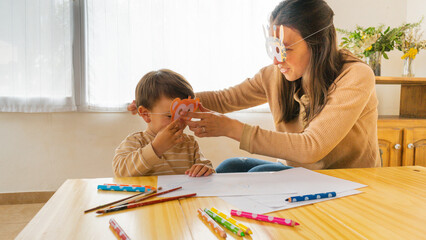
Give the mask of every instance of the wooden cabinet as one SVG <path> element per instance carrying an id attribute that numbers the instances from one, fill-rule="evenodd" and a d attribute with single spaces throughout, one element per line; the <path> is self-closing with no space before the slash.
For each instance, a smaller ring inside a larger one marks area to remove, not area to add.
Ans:
<path id="1" fill-rule="evenodd" d="M 403 132 L 404 137 L 403 142 L 404 150 L 402 158 L 402 165 L 405 166 L 417 165 L 426 167 L 426 127 L 416 127 L 414 128 L 404 128 L 404 134 Z"/>
<path id="2" fill-rule="evenodd" d="M 378 134 L 379 146 L 383 153 L 382 158 L 384 167 L 393 166 L 410 166 L 415 165 L 426 166 L 426 119 L 405 119 L 397 117 L 380 117 L 378 123 Z"/>
<path id="3" fill-rule="evenodd" d="M 390 128 L 386 127 L 382 128 L 378 127 L 378 136 L 379 146 L 381 150 L 382 156 L 382 167 L 398 166 L 402 166 L 402 153 L 401 155 L 402 149 L 402 138 L 403 134 L 402 129 L 398 128 Z"/>
<path id="4" fill-rule="evenodd" d="M 376 84 L 396 84 L 401 85 L 400 108 L 399 116 L 393 116 L 389 117 L 383 116 L 379 116 L 378 127 L 378 134 L 379 146 L 382 152 L 383 167 L 394 166 L 410 166 L 415 165 L 426 166 L 426 78 L 387 77 L 376 76 Z"/>

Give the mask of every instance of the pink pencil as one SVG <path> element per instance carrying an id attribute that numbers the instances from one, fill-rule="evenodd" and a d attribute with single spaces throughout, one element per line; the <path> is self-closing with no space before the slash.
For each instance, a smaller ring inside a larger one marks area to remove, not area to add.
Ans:
<path id="1" fill-rule="evenodd" d="M 118 224 L 115 220 L 116 219 L 111 218 L 109 221 L 110 226 L 114 231 L 120 238 L 122 240 L 130 240 L 129 236 L 124 232 L 124 231 Z"/>
<path id="2" fill-rule="evenodd" d="M 290 226 L 300 225 L 300 224 L 290 219 L 281 218 L 277 217 L 270 216 L 258 214 L 247 212 L 235 210 L 231 210 L 231 214 L 232 216 L 236 216 L 243 217 L 256 220 L 268 222 L 275 223 L 283 225 Z"/>

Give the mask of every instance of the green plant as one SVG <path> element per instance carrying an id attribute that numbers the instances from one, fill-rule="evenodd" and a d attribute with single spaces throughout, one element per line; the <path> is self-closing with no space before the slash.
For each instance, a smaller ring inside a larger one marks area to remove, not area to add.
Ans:
<path id="1" fill-rule="evenodd" d="M 411 24 L 407 23 L 395 28 L 385 27 L 384 25 L 380 25 L 377 27 L 369 27 L 365 28 L 357 25 L 355 31 L 349 31 L 342 29 L 337 28 L 337 31 L 345 35 L 342 39 L 340 46 L 353 52 L 357 56 L 361 58 L 364 57 L 368 57 L 376 52 L 380 52 L 386 60 L 388 57 L 386 52 L 393 50 L 397 44 L 401 43 L 401 37 L 406 30 L 413 27 L 416 24 Z"/>

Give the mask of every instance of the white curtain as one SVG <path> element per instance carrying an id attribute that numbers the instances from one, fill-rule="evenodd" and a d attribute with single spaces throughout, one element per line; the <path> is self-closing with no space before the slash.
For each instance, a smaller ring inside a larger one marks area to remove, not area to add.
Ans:
<path id="1" fill-rule="evenodd" d="M 196 91 L 216 90 L 232 86 L 255 74 L 260 68 L 271 63 L 265 51 L 262 24 L 266 24 L 270 13 L 279 1 L 274 0 L 114 0 L 86 0 L 86 108 L 94 110 L 123 110 L 128 102 L 134 99 L 134 90 L 138 81 L 147 72 L 164 68 L 168 68 L 184 75 Z"/>
<path id="2" fill-rule="evenodd" d="M 71 0 L 0 0 L 0 112 L 42 112 L 71 111 L 76 110 L 73 95 L 71 17 Z"/>

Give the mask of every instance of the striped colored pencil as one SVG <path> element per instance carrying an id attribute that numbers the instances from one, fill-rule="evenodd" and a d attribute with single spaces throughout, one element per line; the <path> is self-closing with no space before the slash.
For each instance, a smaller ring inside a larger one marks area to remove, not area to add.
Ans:
<path id="1" fill-rule="evenodd" d="M 90 209 L 84 211 L 84 213 L 88 213 L 88 212 L 96 210 L 107 207 L 111 205 L 115 204 L 128 200 L 132 199 L 139 196 L 144 195 L 144 196 L 149 195 L 156 192 L 157 190 L 153 190 L 155 191 L 149 191 L 145 193 L 144 192 L 133 195 L 129 197 L 124 198 L 119 200 L 104 204 Z M 162 190 L 161 189 L 161 187 L 159 187 L 158 190 Z"/>
<path id="2" fill-rule="evenodd" d="M 277 223 L 283 225 L 291 226 L 300 225 L 300 224 L 290 219 L 286 219 L 277 217 L 270 216 L 258 214 L 247 212 L 239 211 L 235 210 L 231 210 L 231 214 L 232 216 L 236 216 L 243 217 L 256 220 L 274 223 Z"/>
<path id="3" fill-rule="evenodd" d="M 139 187 L 143 187 L 155 189 L 155 187 L 147 185 L 141 185 L 125 184 L 118 184 L 104 183 L 103 185 L 118 186 L 124 186 Z"/>
<path id="4" fill-rule="evenodd" d="M 226 232 L 207 214 L 201 209 L 197 209 L 197 211 L 202 218 L 214 229 L 216 233 L 223 238 L 226 238 L 227 236 Z"/>
<path id="5" fill-rule="evenodd" d="M 253 233 L 250 228 L 249 228 L 241 223 L 240 223 L 233 218 L 232 217 L 228 217 L 227 215 L 213 207 L 212 206 L 211 211 L 222 217 L 228 221 L 242 229 L 246 234 L 251 234 Z"/>
<path id="6" fill-rule="evenodd" d="M 103 185 L 107 186 L 111 186 L 126 187 L 144 188 L 149 189 L 156 189 L 155 187 L 147 185 L 142 185 L 126 184 L 118 184 L 104 183 Z"/>
<path id="7" fill-rule="evenodd" d="M 111 218 L 109 221 L 109 223 L 111 227 L 117 235 L 118 235 L 121 240 L 130 240 L 130 238 L 118 224 L 115 220 L 116 219 Z"/>
<path id="8" fill-rule="evenodd" d="M 225 227 L 234 233 L 239 236 L 245 236 L 244 231 L 242 230 L 238 227 L 226 220 L 225 219 L 209 210 L 210 209 L 205 208 L 204 211 L 217 222 Z"/>
<path id="9" fill-rule="evenodd" d="M 137 192 L 146 192 L 152 190 L 152 187 L 144 187 L 146 186 L 138 187 L 128 186 L 110 185 L 99 185 L 98 184 L 97 189 L 101 190 L 112 191 L 118 191 Z"/>
<path id="10" fill-rule="evenodd" d="M 102 214 L 118 211 L 145 206 L 154 204 L 164 202 L 186 198 L 196 196 L 196 193 L 191 193 L 193 194 L 189 194 L 172 197 L 154 200 L 146 202 L 141 202 L 124 205 L 119 206 L 114 208 L 102 210 L 95 211 L 97 212 L 95 213 Z"/>
<path id="11" fill-rule="evenodd" d="M 325 192 L 327 193 L 322 193 L 312 194 L 297 196 L 290 197 L 286 199 L 284 200 L 290 202 L 293 202 L 306 201 L 311 200 L 315 200 L 319 199 L 336 197 L 336 192 Z"/>

